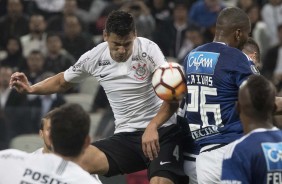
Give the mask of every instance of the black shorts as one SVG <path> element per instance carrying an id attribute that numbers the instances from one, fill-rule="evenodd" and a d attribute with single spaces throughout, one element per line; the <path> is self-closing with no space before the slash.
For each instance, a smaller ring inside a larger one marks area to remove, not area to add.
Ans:
<path id="1" fill-rule="evenodd" d="M 158 129 L 160 146 L 160 151 L 157 158 L 152 161 L 146 158 L 142 150 L 142 139 L 143 131 L 131 132 L 124 132 L 115 134 L 108 138 L 91 143 L 105 153 L 107 157 L 109 164 L 109 172 L 104 176 L 112 176 L 120 174 L 127 174 L 146 169 L 148 169 L 148 175 L 149 179 L 154 176 L 159 176 L 166 177 L 177 183 L 175 177 L 184 175 L 183 168 L 183 159 L 181 141 L 181 133 L 180 129 L 178 125 L 173 125 L 169 126 Z"/>

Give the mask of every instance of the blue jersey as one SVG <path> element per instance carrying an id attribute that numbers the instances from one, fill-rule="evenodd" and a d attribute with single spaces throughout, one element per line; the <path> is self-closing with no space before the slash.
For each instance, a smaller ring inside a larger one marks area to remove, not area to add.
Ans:
<path id="1" fill-rule="evenodd" d="M 229 149 L 225 154 L 223 162 L 221 180 L 222 178 L 222 184 L 267 184 L 282 183 L 282 131 L 275 128 L 269 129 L 257 129 L 231 144 L 230 145 Z"/>
<path id="2" fill-rule="evenodd" d="M 187 95 L 186 95 L 181 102 L 178 109 L 177 116 L 177 122 L 183 132 L 183 141 L 182 143 L 184 147 L 183 148 L 183 152 L 185 153 L 184 158 L 184 160 L 190 160 L 189 156 L 187 156 L 187 154 L 192 155 L 198 155 L 200 151 L 200 147 L 195 141 L 192 137 L 190 130 L 189 125 L 187 121 L 186 114 L 187 113 L 186 111 L 188 103 L 188 99 Z"/>
<path id="3" fill-rule="evenodd" d="M 211 144 L 227 144 L 241 137 L 243 132 L 240 121 L 235 109 L 235 104 L 238 98 L 238 88 L 245 79 L 252 74 L 258 74 L 258 71 L 253 64 L 244 53 L 237 49 L 218 42 L 212 42 L 198 47 L 189 53 L 184 62 L 184 68 L 186 73 L 188 92 L 188 99 L 189 101 L 187 109 L 186 117 L 188 121 L 193 139 L 201 146 Z"/>

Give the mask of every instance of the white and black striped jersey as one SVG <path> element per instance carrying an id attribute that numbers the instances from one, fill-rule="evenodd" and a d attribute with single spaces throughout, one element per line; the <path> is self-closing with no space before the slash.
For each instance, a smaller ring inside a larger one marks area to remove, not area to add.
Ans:
<path id="1" fill-rule="evenodd" d="M 164 55 L 155 43 L 145 38 L 137 37 L 134 42 L 133 47 L 133 52 L 127 61 L 121 63 L 114 61 L 111 57 L 109 48 L 107 42 L 104 42 L 95 47 L 91 50 L 82 55 L 75 65 L 66 70 L 64 74 L 65 80 L 72 83 L 78 83 L 87 77 L 94 76 L 100 82 L 106 93 L 115 117 L 115 133 L 122 132 L 132 132 L 138 130 L 144 130 L 152 119 L 158 112 L 163 101 L 157 97 L 152 87 L 151 81 L 152 79 L 152 75 L 155 69 L 166 62 Z M 162 126 L 167 126 L 176 123 L 176 115 L 174 115 Z"/>

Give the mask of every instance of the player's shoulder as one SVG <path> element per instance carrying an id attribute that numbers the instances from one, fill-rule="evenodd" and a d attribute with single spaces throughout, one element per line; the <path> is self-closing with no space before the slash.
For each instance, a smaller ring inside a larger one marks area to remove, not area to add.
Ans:
<path id="1" fill-rule="evenodd" d="M 23 157 L 28 155 L 28 153 L 20 150 L 14 149 L 8 149 L 0 151 L 0 157 L 4 157 L 9 158 L 7 157 L 21 156 Z"/>
<path id="2" fill-rule="evenodd" d="M 158 45 L 153 41 L 149 39 L 142 37 L 136 37 L 135 41 L 135 45 L 136 43 L 138 47 L 144 50 L 149 49 L 153 47 L 158 47 Z"/>
<path id="3" fill-rule="evenodd" d="M 30 154 L 43 154 L 43 149 L 45 148 L 42 147 L 40 148 L 39 148 Z"/>
<path id="4" fill-rule="evenodd" d="M 80 56 L 77 63 L 73 66 L 73 70 L 77 69 L 75 68 L 79 68 L 83 65 L 87 67 L 85 68 L 91 68 L 92 64 L 93 66 L 93 62 L 94 62 L 105 56 L 108 56 L 109 58 L 109 52 L 107 52 L 108 48 L 108 43 L 106 42 L 102 42 L 90 50 L 89 50 Z"/>
<path id="5" fill-rule="evenodd" d="M 9 149 L 1 151 L 0 152 L 0 165 L 7 165 L 5 164 L 11 165 L 8 167 L 14 167 L 16 162 L 18 168 L 20 165 L 24 164 L 26 161 L 29 155 L 29 153 L 22 151 L 14 149 Z"/>
<path id="6" fill-rule="evenodd" d="M 105 53 L 104 50 L 105 52 L 107 48 L 108 50 L 108 44 L 107 42 L 103 42 L 99 44 L 90 50 L 88 51 L 88 55 L 94 57 L 94 56 L 98 56 L 103 54 Z"/>
<path id="7" fill-rule="evenodd" d="M 246 150 L 247 149 L 249 149 L 249 143 L 248 143 L 250 139 L 249 138 L 251 134 L 246 134 L 248 135 L 245 135 L 239 139 L 229 144 L 224 156 L 224 159 L 230 159 L 233 155 L 235 153 L 238 155 L 242 154 L 247 153 Z"/>
<path id="8" fill-rule="evenodd" d="M 73 178 L 74 179 L 72 180 L 81 181 L 81 183 L 88 183 L 99 184 L 101 183 L 98 177 L 99 176 L 93 175 L 96 177 L 94 177 L 87 172 L 83 169 L 77 164 L 73 162 L 69 161 L 67 168 L 68 170 L 68 174 L 65 175 Z"/>

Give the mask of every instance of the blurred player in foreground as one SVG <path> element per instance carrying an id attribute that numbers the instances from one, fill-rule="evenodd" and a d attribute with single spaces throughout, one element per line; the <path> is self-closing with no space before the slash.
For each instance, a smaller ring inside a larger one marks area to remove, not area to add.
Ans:
<path id="1" fill-rule="evenodd" d="M 82 55 L 75 65 L 65 71 L 34 85 L 30 86 L 27 77 L 22 73 L 14 73 L 11 77 L 10 86 L 15 88 L 18 92 L 36 94 L 48 94 L 66 91 L 89 76 L 94 76 L 100 83 L 104 89 L 108 98 L 115 117 L 115 134 L 109 138 L 94 142 L 85 152 L 83 161 L 81 163 L 84 169 L 93 174 L 100 174 L 106 176 L 111 176 L 148 169 L 148 177 L 151 184 L 172 184 L 178 182 L 178 175 L 184 175 L 183 170 L 183 162 L 180 141 L 181 132 L 176 123 L 176 111 L 178 107 L 178 103 L 170 103 L 159 99 L 152 88 L 152 77 L 153 73 L 158 67 L 166 62 L 165 58 L 158 46 L 153 42 L 145 38 L 137 37 L 135 25 L 132 15 L 123 11 L 114 11 L 108 17 L 103 35 L 105 42 L 101 43 L 91 50 Z"/>
<path id="2" fill-rule="evenodd" d="M 31 154 L 40 154 L 49 153 L 53 153 L 52 150 L 51 142 L 50 138 L 51 124 L 51 119 L 53 112 L 53 110 L 51 110 L 42 118 L 40 126 L 39 134 L 41 138 L 42 138 L 44 143 L 43 147 L 38 149 Z M 94 177 L 99 181 L 100 181 L 98 175 L 94 174 L 91 176 Z"/>
<path id="3" fill-rule="evenodd" d="M 90 116 L 83 110 L 81 106 L 74 104 L 69 104 L 53 110 L 50 114 L 50 119 L 51 127 L 49 140 L 50 138 L 51 147 L 54 154 L 31 154 L 13 149 L 5 150 L 0 152 L 0 183 L 31 183 L 35 184 L 48 183 L 62 183 L 75 184 L 79 183 L 88 184 L 100 184 L 100 181 L 93 177 L 79 166 L 78 163 L 86 149 L 90 143 L 89 131 L 90 125 Z"/>
<path id="4" fill-rule="evenodd" d="M 229 145 L 229 148 L 225 154 L 222 169 L 222 184 L 233 183 L 248 184 L 253 183 L 257 184 L 274 183 L 282 183 L 282 131 L 273 126 L 273 114 L 275 110 L 275 88 L 272 83 L 262 76 L 257 76 L 250 76 L 248 80 L 242 84 L 239 90 L 239 97 L 237 107 L 243 127 L 245 136 L 234 142 Z"/>

